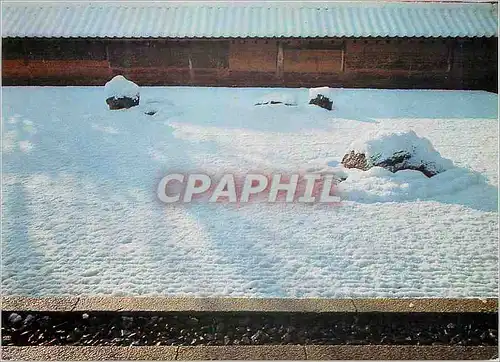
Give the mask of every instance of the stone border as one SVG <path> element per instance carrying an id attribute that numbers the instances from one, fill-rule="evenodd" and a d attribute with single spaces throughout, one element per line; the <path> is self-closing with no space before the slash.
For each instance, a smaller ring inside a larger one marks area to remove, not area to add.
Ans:
<path id="1" fill-rule="evenodd" d="M 324 299 L 310 298 L 306 299 L 266 298 L 189 298 L 167 297 L 49 297 L 41 298 L 8 296 L 1 299 L 1 307 L 3 311 L 55 311 L 59 312 L 68 311 L 120 311 L 183 312 L 326 312 L 400 312 L 404 313 L 413 312 L 461 313 L 468 312 L 498 312 L 498 299 L 491 298 L 483 299 L 453 299 L 449 298 L 393 299 Z"/>
<path id="2" fill-rule="evenodd" d="M 311 345 L 307 346 L 289 345 L 275 345 L 273 346 L 208 346 L 186 347 L 157 346 L 139 347 L 110 347 L 98 346 L 94 347 L 78 346 L 39 346 L 17 347 L 2 347 L 2 360 L 27 360 L 31 361 L 40 360 L 138 360 L 261 360 L 360 360 L 368 359 L 385 360 L 490 360 L 498 357 L 498 347 L 429 346 L 325 346 Z"/>

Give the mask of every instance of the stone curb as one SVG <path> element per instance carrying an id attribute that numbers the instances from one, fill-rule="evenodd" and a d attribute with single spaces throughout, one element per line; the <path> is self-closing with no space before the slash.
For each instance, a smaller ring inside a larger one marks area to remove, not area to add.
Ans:
<path id="1" fill-rule="evenodd" d="M 368 359 L 375 360 L 488 360 L 498 356 L 498 347 L 482 346 L 473 347 L 457 346 L 396 346 L 392 345 L 350 346 L 339 345 L 337 346 L 305 346 L 308 361 L 309 360 L 364 360 Z"/>
<path id="2" fill-rule="evenodd" d="M 31 361 L 42 360 L 184 360 L 261 360 L 265 359 L 272 360 L 411 360 L 486 360 L 498 358 L 498 347 L 431 346 L 326 346 L 310 345 L 306 346 L 290 345 L 276 345 L 274 346 L 207 346 L 185 347 L 158 346 L 138 347 L 122 347 L 100 346 L 93 347 L 79 346 L 38 346 L 16 347 L 2 347 L 2 360 L 27 360 Z"/>
<path id="3" fill-rule="evenodd" d="M 1 299 L 3 311 L 112 311 L 143 311 L 166 312 L 172 311 L 181 312 L 185 311 L 198 312 L 400 312 L 404 313 L 413 312 L 461 313 L 468 312 L 498 312 L 498 299 L 491 298 L 485 299 L 433 299 L 429 298 L 413 299 L 323 299 L 311 298 L 307 299 L 263 298 L 188 298 L 166 297 L 50 297 L 40 298 L 7 296 Z"/>

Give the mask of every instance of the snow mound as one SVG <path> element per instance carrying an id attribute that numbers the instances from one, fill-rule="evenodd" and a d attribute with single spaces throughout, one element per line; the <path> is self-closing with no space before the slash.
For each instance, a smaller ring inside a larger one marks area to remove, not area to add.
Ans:
<path id="1" fill-rule="evenodd" d="M 444 202 L 449 201 L 458 202 L 462 196 L 463 192 L 472 188 L 478 193 L 487 193 L 489 189 L 485 179 L 480 173 L 464 168 L 455 168 L 442 172 L 431 178 L 427 177 L 419 171 L 411 170 L 403 170 L 393 173 L 381 167 L 374 167 L 365 172 L 357 169 L 347 170 L 348 175 L 347 179 L 338 185 L 339 196 L 345 200 L 367 203 L 384 202 L 398 202 L 424 200 L 435 200 Z"/>
<path id="2" fill-rule="evenodd" d="M 120 98 L 130 98 L 134 100 L 138 100 L 140 92 L 138 85 L 131 81 L 126 79 L 123 75 L 117 75 L 105 84 L 105 89 L 106 97 L 109 98 L 119 99 Z"/>
<path id="3" fill-rule="evenodd" d="M 296 106 L 297 104 L 296 98 L 295 98 L 293 94 L 281 93 L 276 92 L 274 93 L 269 93 L 257 99 L 255 105 L 281 104 L 283 104 L 289 106 Z"/>
<path id="4" fill-rule="evenodd" d="M 450 160 L 442 157 L 439 152 L 435 150 L 430 141 L 426 138 L 420 137 L 413 131 L 407 131 L 405 132 L 378 132 L 361 138 L 352 143 L 342 161 L 343 165 L 349 168 L 358 168 L 363 170 L 367 170 L 375 166 L 381 166 L 392 172 L 407 169 L 414 170 L 418 170 L 430 177 L 454 167 L 453 162 Z"/>
<path id="5" fill-rule="evenodd" d="M 332 89 L 328 87 L 319 87 L 315 88 L 310 88 L 309 91 L 309 100 L 315 99 L 318 95 L 322 95 L 323 96 L 331 99 L 332 97 Z"/>

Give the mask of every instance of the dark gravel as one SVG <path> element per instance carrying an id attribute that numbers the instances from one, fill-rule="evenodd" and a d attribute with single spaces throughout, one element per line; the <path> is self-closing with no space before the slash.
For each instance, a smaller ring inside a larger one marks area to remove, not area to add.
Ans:
<path id="1" fill-rule="evenodd" d="M 412 313 L 241 313 L 198 313 L 92 312 L 81 313 L 71 312 L 40 313 L 18 312 L 3 312 L 2 317 L 2 345 L 81 345 L 85 346 L 106 345 L 124 346 L 165 345 L 251 345 L 274 344 L 321 344 L 336 345 L 340 344 L 407 345 L 485 345 L 498 346 L 498 317 L 496 313 L 464 313 L 460 314 Z"/>

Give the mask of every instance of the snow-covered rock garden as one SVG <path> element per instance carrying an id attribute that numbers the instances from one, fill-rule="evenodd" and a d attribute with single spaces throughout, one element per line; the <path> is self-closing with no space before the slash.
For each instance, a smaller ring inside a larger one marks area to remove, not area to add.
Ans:
<path id="1" fill-rule="evenodd" d="M 496 297 L 498 293 L 498 95 L 485 92 L 345 89 L 330 90 L 331 112 L 311 104 L 308 89 L 211 88 L 197 87 L 140 87 L 140 94 L 133 85 L 125 92 L 119 87 L 105 96 L 120 98 L 126 96 L 141 103 L 123 111 L 110 111 L 103 99 L 103 87 L 3 87 L 2 291 L 6 295 L 118 295 L 289 297 L 351 298 L 358 297 Z M 173 169 L 177 172 L 235 173 L 328 173 L 340 176 L 335 192 L 341 197 L 341 205 L 285 203 L 210 204 L 202 203 L 167 205 L 160 203 L 155 193 L 159 180 Z M 354 151 L 363 162 L 354 167 L 342 158 Z M 270 103 L 295 99 L 296 106 Z M 255 107 L 256 100 L 264 98 L 270 102 Z"/>

